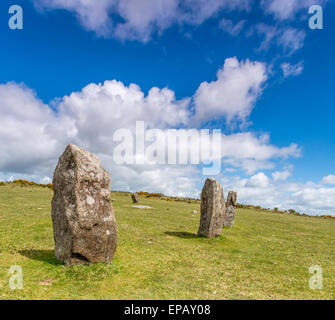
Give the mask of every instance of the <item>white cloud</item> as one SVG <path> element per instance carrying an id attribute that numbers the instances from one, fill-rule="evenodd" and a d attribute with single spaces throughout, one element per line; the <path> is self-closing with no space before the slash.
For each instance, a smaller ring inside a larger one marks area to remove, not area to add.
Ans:
<path id="1" fill-rule="evenodd" d="M 46 176 L 42 178 L 41 181 L 42 184 L 48 184 L 52 183 L 52 179 L 49 177 Z"/>
<path id="2" fill-rule="evenodd" d="M 255 175 L 248 179 L 237 176 L 228 176 L 223 177 L 220 181 L 224 189 L 225 194 L 227 194 L 229 190 L 234 190 L 238 192 L 238 203 L 260 205 L 265 208 L 272 208 L 274 204 L 278 204 L 279 197 L 278 196 L 278 192 L 275 188 L 270 182 L 269 178 L 262 172 L 256 175 Z"/>
<path id="3" fill-rule="evenodd" d="M 293 209 L 301 213 L 305 213 L 315 215 L 335 215 L 335 188 L 325 188 L 324 186 L 310 182 L 304 184 L 300 183 L 289 183 L 277 181 L 275 184 L 272 183 L 263 172 L 249 179 L 242 178 L 238 176 L 228 177 L 227 176 L 221 179 L 226 195 L 230 189 L 238 191 L 238 202 L 246 204 L 260 205 L 264 208 L 268 208 L 272 209 L 277 206 L 280 210 L 286 210 Z"/>
<path id="4" fill-rule="evenodd" d="M 56 138 L 49 135 L 48 130 L 49 125 L 53 123 L 55 116 L 49 107 L 41 102 L 36 96 L 34 92 L 22 85 L 18 85 L 14 83 L 0 84 L 0 99 L 1 103 L 0 110 L 0 138 L 1 144 L 0 170 L 7 172 L 16 172 L 31 173 L 31 171 L 37 171 L 46 166 L 54 159 L 54 155 L 59 149 L 59 144 Z"/>
<path id="5" fill-rule="evenodd" d="M 198 26 L 210 18 L 218 18 L 223 11 L 226 15 L 233 11 L 239 11 L 250 12 L 252 8 L 260 7 L 265 13 L 272 15 L 279 20 L 295 19 L 297 14 L 305 11 L 306 16 L 308 6 L 318 4 L 325 5 L 328 0 L 262 0 L 261 2 L 252 0 L 146 0 L 134 0 L 32 0 L 38 11 L 62 9 L 66 10 L 74 14 L 80 23 L 86 30 L 95 32 L 98 36 L 115 37 L 121 40 L 136 40 L 144 42 L 151 40 L 154 35 L 160 35 L 167 29 L 174 25 L 187 25 Z M 283 46 L 286 51 L 293 52 L 302 47 L 306 32 L 289 27 L 281 30 L 281 36 L 270 35 L 274 32 L 279 33 L 275 30 L 267 30 L 267 35 L 263 47 L 272 40 L 279 45 Z M 239 35 L 246 21 L 234 21 L 223 18 L 219 26 L 234 36 Z"/>
<path id="6" fill-rule="evenodd" d="M 113 37 L 122 41 L 129 40 L 134 40 L 146 43 L 156 36 L 160 36 L 164 31 L 173 26 L 179 26 L 181 31 L 185 25 L 190 26 L 198 26 L 211 18 L 221 19 L 218 26 L 232 36 L 238 36 L 246 24 L 246 20 L 222 18 L 223 13 L 226 18 L 232 11 L 249 13 L 253 10 L 261 9 L 263 13 L 273 15 L 276 20 L 301 19 L 301 13 L 305 12 L 307 17 L 307 8 L 311 5 L 317 4 L 326 5 L 327 0 L 265 0 L 259 1 L 249 0 L 141 0 L 50 0 L 32 0 L 39 11 L 63 9 L 73 13 L 81 24 L 86 30 L 95 32 L 98 36 Z M 273 46 L 281 48 L 286 56 L 290 56 L 303 47 L 307 31 L 294 28 L 286 23 L 285 26 L 258 24 L 251 33 L 261 36 L 263 40 L 259 48 L 261 50 L 266 50 Z M 192 31 L 187 31 L 186 34 L 190 39 Z"/>
<path id="7" fill-rule="evenodd" d="M 294 199 L 293 203 L 298 209 L 311 212 L 316 214 L 335 215 L 335 188 L 327 188 L 317 186 L 313 188 L 305 187 L 301 190 L 293 194 L 292 197 Z"/>
<path id="8" fill-rule="evenodd" d="M 77 0 L 34 0 L 35 5 L 39 10 L 64 9 L 74 13 L 80 22 L 87 30 L 96 32 L 100 36 L 114 36 L 124 40 L 128 39 L 146 42 L 156 33 L 160 33 L 174 24 L 185 24 L 198 25 L 223 10 L 227 11 L 238 10 L 248 10 L 250 7 L 251 0 L 236 0 L 234 1 L 226 0 L 140 0 Z"/>
<path id="9" fill-rule="evenodd" d="M 105 167 L 111 174 L 113 190 L 120 190 L 133 192 L 136 191 L 140 191 L 155 192 L 182 197 L 197 197 L 200 193 L 199 187 L 201 184 L 201 171 L 193 166 L 187 165 L 183 166 L 175 165 L 176 166 L 160 165 L 147 167 L 143 166 L 139 166 L 115 165 L 113 161 L 108 161 L 103 155 L 99 155 L 102 162 Z"/>
<path id="10" fill-rule="evenodd" d="M 155 31 L 160 32 L 171 26 L 175 21 L 176 15 L 178 11 L 178 0 L 147 0 L 143 1 L 131 0 L 121 0 L 116 2 L 118 2 L 116 11 L 126 22 L 116 24 L 115 31 L 115 36 L 121 39 L 126 39 L 139 40 L 147 42 Z"/>
<path id="11" fill-rule="evenodd" d="M 182 196 L 197 196 L 206 177 L 202 176 L 199 166 L 183 165 L 116 165 L 112 159 L 113 143 L 111 138 L 115 129 L 121 127 L 133 129 L 135 120 L 145 120 L 149 126 L 164 129 L 185 126 L 192 117 L 188 111 L 190 100 L 176 100 L 172 90 L 155 88 L 146 96 L 137 85 L 124 86 L 121 82 L 107 81 L 102 85 L 90 84 L 81 90 L 56 101 L 57 112 L 53 112 L 49 106 L 42 103 L 33 91 L 24 86 L 13 83 L 0 85 L 0 151 L 2 155 L 0 159 L 0 180 L 24 179 L 38 181 L 46 183 L 50 181 L 58 158 L 68 143 L 77 143 L 98 155 L 104 165 L 111 173 L 113 190 L 144 190 Z M 225 189 L 236 189 L 239 193 L 239 199 L 242 203 L 257 204 L 272 208 L 276 206 L 285 209 L 294 208 L 301 212 L 317 214 L 334 214 L 335 202 L 335 189 L 311 183 L 305 184 L 288 184 L 279 179 L 275 186 L 264 172 L 259 172 L 248 179 L 237 177 L 225 177 L 222 182 Z M 246 132 L 222 136 L 223 163 L 232 162 L 230 169 L 259 170 L 263 167 L 275 166 L 274 159 L 299 156 L 300 150 L 295 144 L 282 148 L 270 144 L 268 135 L 258 136 Z M 170 117 L 166 117 L 165 107 L 169 110 Z M 322 180 L 330 182 L 329 178 Z"/>
<path id="12" fill-rule="evenodd" d="M 329 175 L 325 177 L 324 177 L 321 181 L 322 184 L 335 185 L 335 175 Z"/>
<path id="13" fill-rule="evenodd" d="M 262 0 L 261 4 L 264 9 L 266 13 L 274 15 L 275 19 L 284 20 L 296 18 L 296 14 L 304 10 L 307 15 L 308 9 L 311 5 L 321 4 L 319 5 L 325 5 L 327 2 L 327 0 Z"/>
<path id="14" fill-rule="evenodd" d="M 299 30 L 294 28 L 288 27 L 290 28 L 285 28 L 281 33 L 278 39 L 279 43 L 283 46 L 285 52 L 290 55 L 292 54 L 303 47 L 305 38 L 307 33 L 303 30 Z"/>
<path id="15" fill-rule="evenodd" d="M 255 33 L 262 37 L 264 37 L 258 50 L 268 50 L 272 46 L 276 46 L 282 48 L 283 52 L 289 56 L 291 55 L 303 47 L 306 34 L 305 30 L 299 30 L 295 28 L 291 27 L 281 27 L 260 23 L 250 30 L 250 35 L 253 35 Z"/>
<path id="16" fill-rule="evenodd" d="M 302 61 L 297 64 L 293 65 L 287 62 L 281 64 L 281 68 L 283 72 L 284 77 L 286 78 L 290 76 L 296 76 L 300 75 L 303 71 L 304 70 L 303 63 Z"/>
<path id="17" fill-rule="evenodd" d="M 278 181 L 284 181 L 288 179 L 292 174 L 290 171 L 286 170 L 284 171 L 277 171 L 273 173 L 272 174 L 273 179 L 275 182 Z"/>
<path id="18" fill-rule="evenodd" d="M 90 31 L 95 31 L 99 35 L 104 35 L 108 34 L 113 26 L 113 24 L 109 17 L 110 12 L 111 13 L 117 2 L 118 1 L 112 0 L 101 0 L 97 1 L 91 0 L 33 0 L 34 5 L 40 10 L 64 9 L 74 13 L 80 22 L 86 29 Z"/>
<path id="19" fill-rule="evenodd" d="M 191 24 L 198 25 L 202 23 L 209 18 L 217 15 L 220 11 L 229 12 L 234 10 L 243 11 L 249 11 L 252 4 L 252 0 L 237 0 L 233 1 L 227 0 L 179 0 L 179 5 L 181 9 L 181 12 L 179 12 L 179 20 L 184 21 Z"/>
<path id="20" fill-rule="evenodd" d="M 202 177 L 200 167 L 188 165 L 157 165 L 151 166 L 147 164 L 139 166 L 123 165 L 116 165 L 112 158 L 114 148 L 113 135 L 118 128 L 125 128 L 134 131 L 136 121 L 143 120 L 148 128 L 156 128 L 164 130 L 171 128 L 189 127 L 192 123 L 191 102 L 189 98 L 177 100 L 173 91 L 169 89 L 152 88 L 146 96 L 137 85 L 126 86 L 122 83 L 114 80 L 99 84 L 89 84 L 80 91 L 56 100 L 51 105 L 58 111 L 52 111 L 51 107 L 39 100 L 34 92 L 22 85 L 11 83 L 0 85 L 0 151 L 2 155 L 0 159 L 0 178 L 7 180 L 10 176 L 44 182 L 51 181 L 46 177 L 51 177 L 58 158 L 68 143 L 75 143 L 98 155 L 107 169 L 111 172 L 113 188 L 127 190 L 146 190 L 181 195 L 198 195 Z M 232 163 L 233 168 L 241 168 L 250 172 L 273 165 L 272 159 L 299 156 L 299 148 L 295 145 L 281 148 L 270 144 L 268 136 L 259 136 L 245 132 L 222 136 L 222 150 L 223 160 Z M 245 67 L 249 73 L 248 65 L 253 66 L 253 62 L 241 63 L 233 59 L 241 68 Z M 240 70 L 235 76 L 239 78 L 244 77 Z M 223 116 L 218 110 L 218 116 Z"/>
<path id="21" fill-rule="evenodd" d="M 301 154 L 301 149 L 296 144 L 292 144 L 287 147 L 281 148 L 270 144 L 270 140 L 269 135 L 263 135 L 258 137 L 249 132 L 244 132 L 222 137 L 222 154 L 224 158 L 224 163 L 243 170 L 248 174 L 254 174 L 256 171 L 266 169 L 273 169 L 276 165 L 269 160 L 272 160 L 280 158 L 285 159 L 292 157 L 298 158 Z"/>
<path id="22" fill-rule="evenodd" d="M 194 97 L 195 109 L 195 122 L 202 122 L 216 118 L 225 117 L 228 123 L 235 119 L 244 121 L 250 114 L 258 97 L 261 95 L 265 81 L 267 80 L 267 74 L 265 64 L 258 62 L 252 62 L 248 60 L 239 62 L 237 58 L 230 58 L 225 60 L 224 67 L 217 72 L 217 80 L 209 83 L 204 81 L 198 89 Z"/>
<path id="23" fill-rule="evenodd" d="M 240 21 L 235 24 L 232 20 L 223 18 L 220 22 L 219 25 L 224 31 L 228 33 L 232 36 L 237 36 L 240 34 L 246 23 L 246 20 L 242 20 Z"/>
<path id="24" fill-rule="evenodd" d="M 223 137 L 222 147 L 223 149 L 223 155 L 226 157 L 234 157 L 238 158 L 245 159 L 265 160 L 273 158 L 282 158 L 286 159 L 289 157 L 294 156 L 298 157 L 300 154 L 300 150 L 296 144 L 292 144 L 288 147 L 280 148 L 269 143 L 270 138 L 267 134 L 257 137 L 253 134 L 249 132 L 244 132 L 242 133 L 238 133 Z"/>
<path id="25" fill-rule="evenodd" d="M 253 176 L 247 181 L 246 186 L 246 187 L 257 188 L 267 188 L 269 185 L 269 178 L 262 172 L 259 173 Z"/>

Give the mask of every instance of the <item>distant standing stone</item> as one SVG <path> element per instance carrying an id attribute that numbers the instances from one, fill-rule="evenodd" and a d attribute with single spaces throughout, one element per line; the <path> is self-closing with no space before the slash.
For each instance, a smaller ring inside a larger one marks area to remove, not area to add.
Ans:
<path id="1" fill-rule="evenodd" d="M 140 202 L 140 198 L 138 193 L 134 193 L 131 195 L 133 203 L 139 203 Z"/>
<path id="2" fill-rule="evenodd" d="M 224 197 L 223 190 L 220 184 L 217 180 L 213 179 L 207 179 L 203 188 L 201 195 L 201 213 L 200 224 L 198 232 L 198 235 L 210 238 L 216 237 L 222 234 L 222 231 L 224 219 L 224 215 L 226 210 Z"/>
<path id="3" fill-rule="evenodd" d="M 117 246 L 117 228 L 111 199 L 110 180 L 110 176 L 107 171 L 103 169 L 98 158 L 87 151 L 74 145 L 69 145 L 61 157 L 55 170 L 53 180 L 54 192 L 54 196 L 52 200 L 52 216 L 55 246 L 55 254 L 57 259 L 64 262 L 67 266 L 76 264 L 80 264 L 90 262 L 100 262 L 111 263 Z"/>
<path id="4" fill-rule="evenodd" d="M 231 227 L 233 226 L 235 217 L 235 212 L 237 201 L 237 192 L 231 191 L 228 194 L 228 196 L 226 204 L 226 211 L 224 219 L 224 226 Z"/>

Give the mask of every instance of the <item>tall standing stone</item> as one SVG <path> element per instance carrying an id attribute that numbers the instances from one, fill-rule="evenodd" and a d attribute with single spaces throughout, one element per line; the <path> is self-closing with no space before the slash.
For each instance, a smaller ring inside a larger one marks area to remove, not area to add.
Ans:
<path id="1" fill-rule="evenodd" d="M 52 216 L 55 246 L 55 252 L 56 258 L 63 262 L 68 266 L 70 265 L 91 262 L 102 262 L 111 263 L 117 246 L 117 227 L 111 200 L 110 181 L 110 176 L 107 171 L 103 169 L 98 158 L 87 151 L 74 145 L 69 145 L 63 154 L 60 158 L 54 173 L 53 180 L 54 196 L 52 200 Z"/>
<path id="2" fill-rule="evenodd" d="M 138 193 L 134 193 L 134 195 L 133 193 L 131 197 L 132 197 L 133 204 L 134 203 L 139 203 L 140 200 L 139 195 Z"/>
<path id="3" fill-rule="evenodd" d="M 231 227 L 233 226 L 235 217 L 235 212 L 237 201 L 237 192 L 231 191 L 228 194 L 226 205 L 226 210 L 224 220 L 224 226 Z"/>
<path id="4" fill-rule="evenodd" d="M 222 187 L 218 181 L 214 179 L 207 179 L 203 188 L 201 195 L 201 213 L 200 224 L 198 232 L 198 235 L 210 238 L 216 237 L 222 234 L 222 231 L 224 219 L 224 215 L 226 210 L 225 205 L 225 201 Z"/>

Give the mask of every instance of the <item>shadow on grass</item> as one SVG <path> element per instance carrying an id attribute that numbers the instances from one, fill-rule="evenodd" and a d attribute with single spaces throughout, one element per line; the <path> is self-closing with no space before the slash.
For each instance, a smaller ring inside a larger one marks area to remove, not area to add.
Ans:
<path id="1" fill-rule="evenodd" d="M 23 256 L 33 260 L 39 261 L 47 263 L 54 265 L 60 265 L 63 263 L 56 259 L 55 254 L 53 250 L 22 250 L 18 252 Z"/>
<path id="2" fill-rule="evenodd" d="M 193 234 L 188 232 L 165 232 L 166 235 L 173 236 L 181 238 L 190 239 L 200 239 L 201 237 L 200 238 L 197 234 Z"/>

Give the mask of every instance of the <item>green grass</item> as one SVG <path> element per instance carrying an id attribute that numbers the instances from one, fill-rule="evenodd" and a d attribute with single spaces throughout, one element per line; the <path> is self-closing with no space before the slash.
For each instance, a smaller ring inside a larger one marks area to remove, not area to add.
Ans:
<path id="1" fill-rule="evenodd" d="M 133 209 L 129 193 L 112 193 L 118 226 L 119 245 L 112 265 L 97 264 L 86 266 L 65 267 L 55 259 L 53 251 L 53 239 L 51 219 L 50 215 L 52 191 L 41 187 L 22 187 L 12 184 L 0 187 L 0 299 L 335 299 L 335 220 L 293 216 L 289 215 L 243 209 L 238 209 L 235 224 L 232 229 L 224 229 L 221 237 L 214 239 L 198 238 L 196 234 L 199 222 L 199 214 L 193 214 L 193 210 L 199 210 L 199 202 L 186 203 L 156 199 L 142 199 L 141 204 L 152 206 L 153 210 Z M 309 277 L 308 268 L 313 265 L 320 265 L 323 270 L 323 290 L 310 290 L 308 284 Z M 9 290 L 8 281 L 9 277 L 8 270 L 13 265 L 20 265 L 23 270 L 23 290 Z"/>

